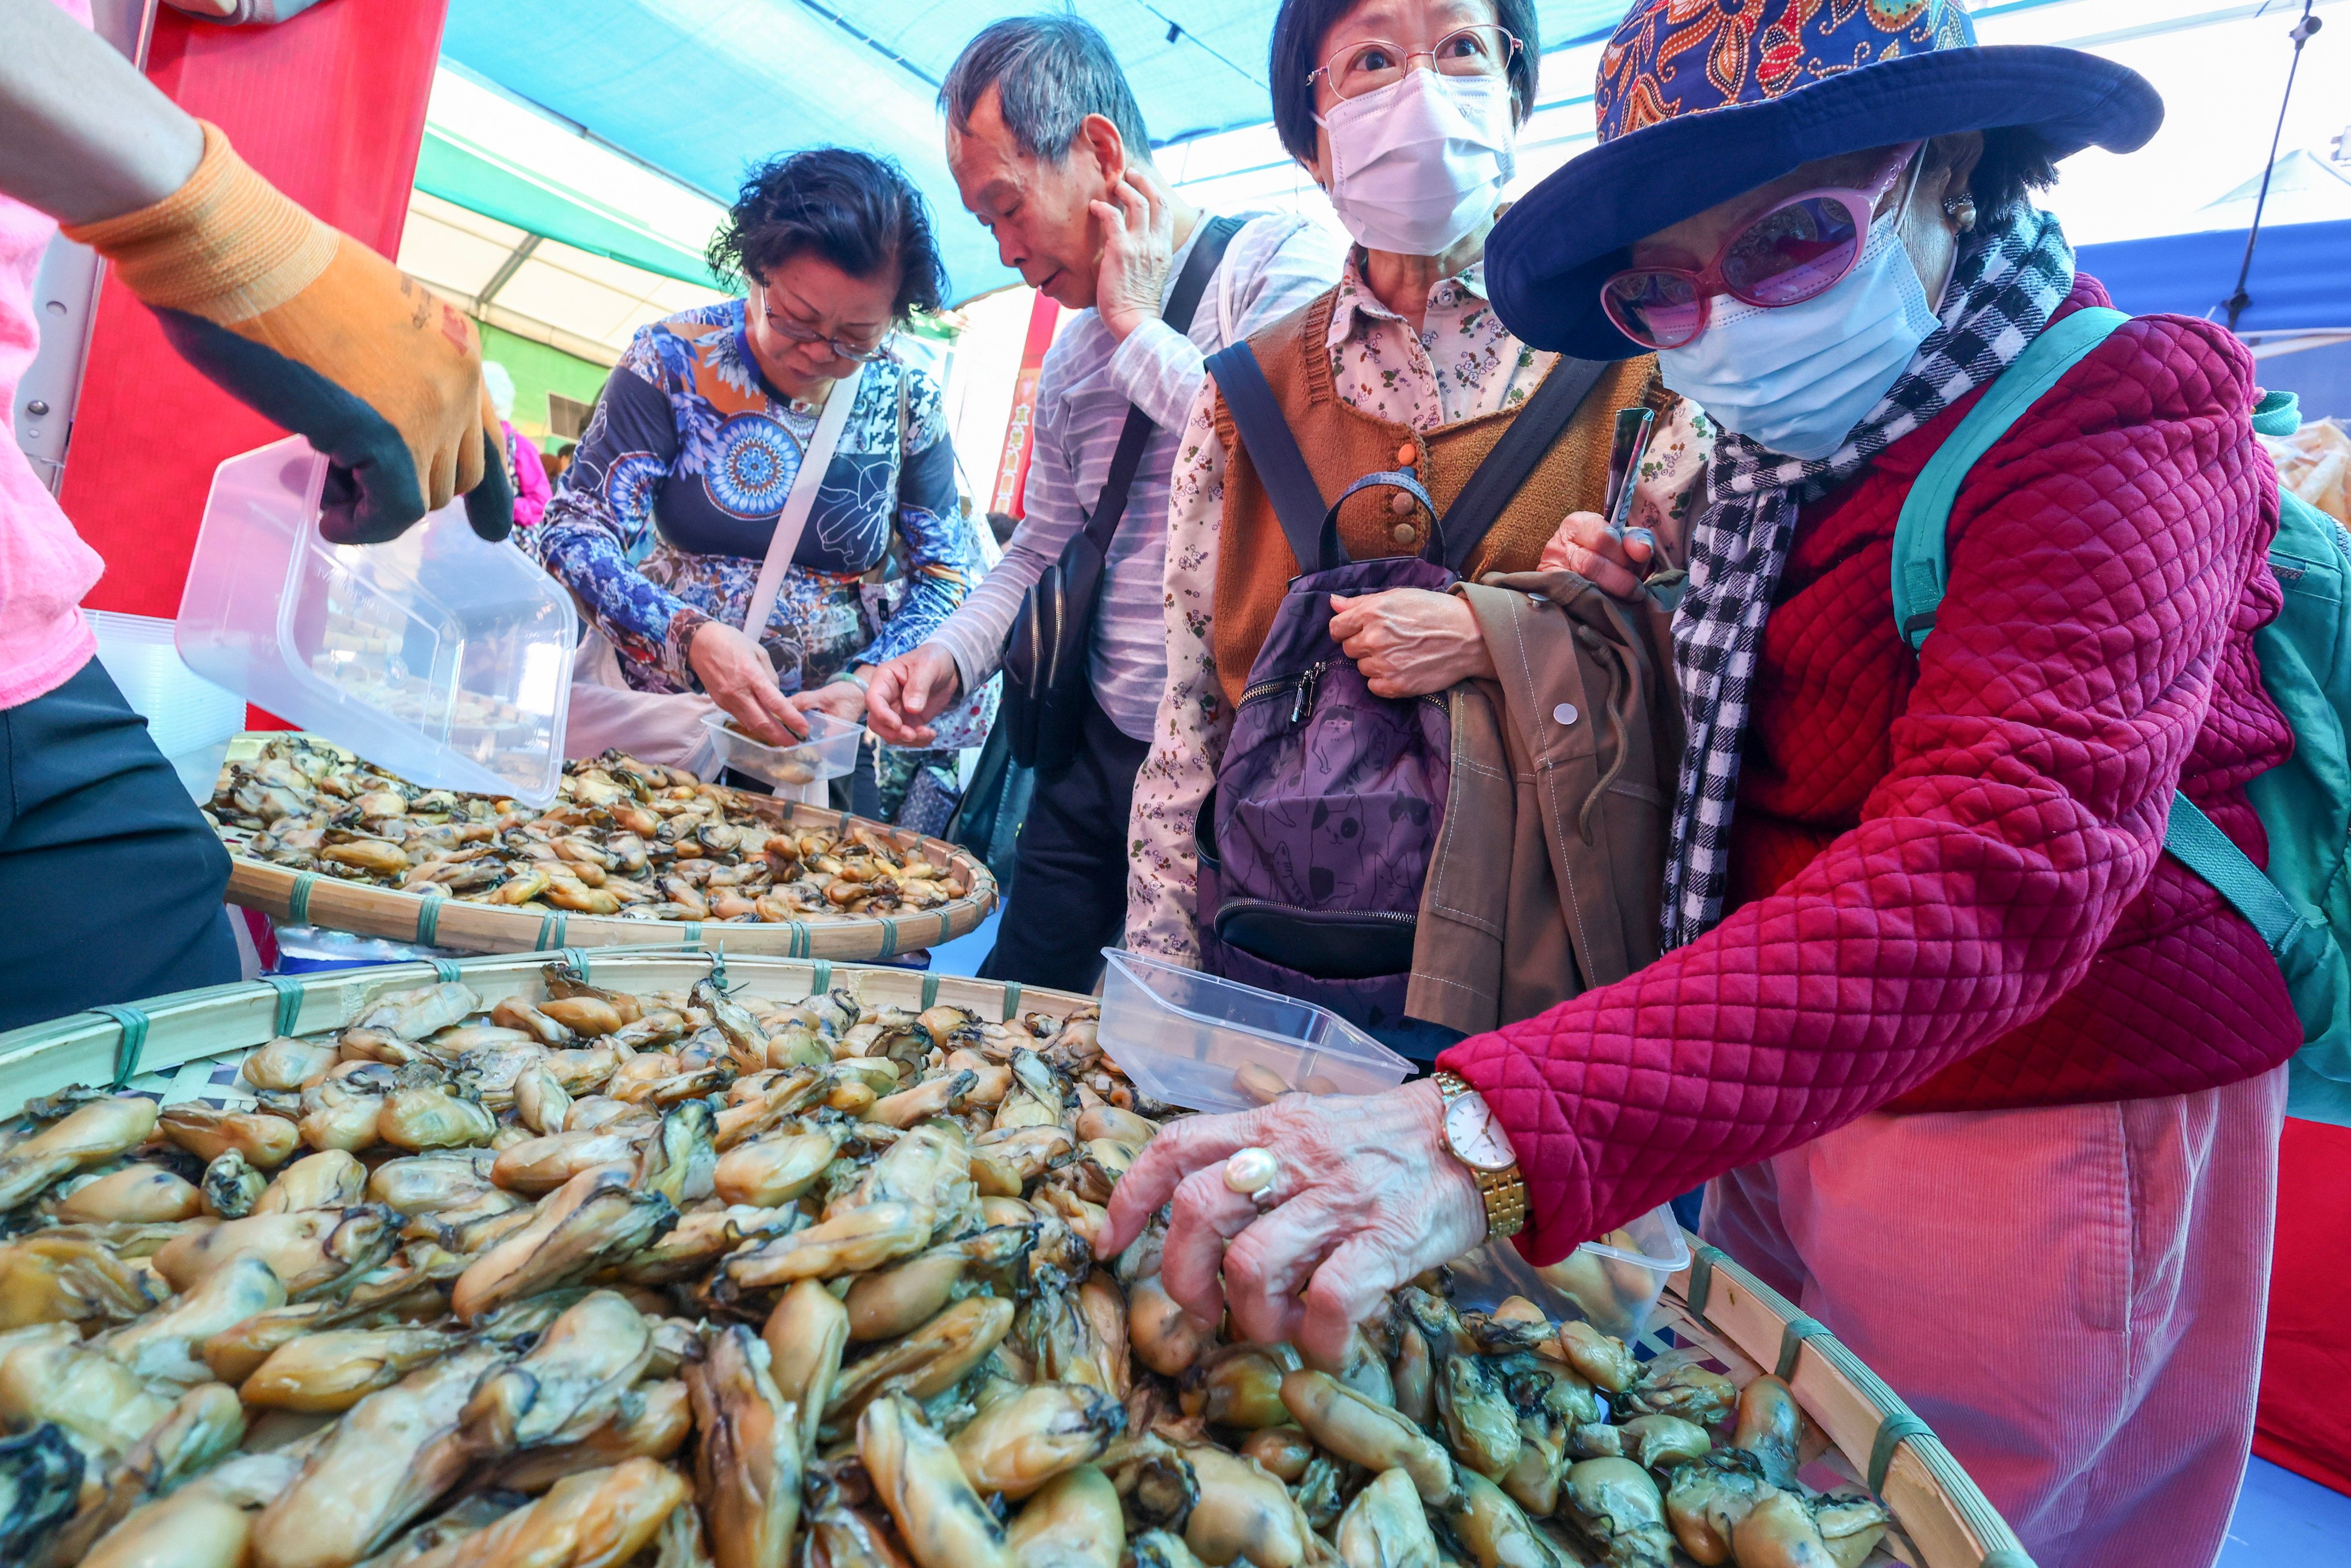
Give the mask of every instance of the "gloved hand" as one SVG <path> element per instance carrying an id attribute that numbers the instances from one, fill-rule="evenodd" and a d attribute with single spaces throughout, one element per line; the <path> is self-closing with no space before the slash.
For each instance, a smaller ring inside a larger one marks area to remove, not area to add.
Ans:
<path id="1" fill-rule="evenodd" d="M 472 322 L 374 252 L 314 217 L 253 172 L 207 122 L 203 157 L 185 186 L 153 206 L 64 231 L 108 258 L 128 287 L 155 310 L 175 349 L 199 371 L 256 412 L 306 438 L 332 463 L 320 531 L 334 543 L 382 543 L 463 493 L 473 528 L 486 539 L 503 539 L 513 528 L 513 493 L 499 455 L 500 430 L 483 381 L 479 340 Z"/>

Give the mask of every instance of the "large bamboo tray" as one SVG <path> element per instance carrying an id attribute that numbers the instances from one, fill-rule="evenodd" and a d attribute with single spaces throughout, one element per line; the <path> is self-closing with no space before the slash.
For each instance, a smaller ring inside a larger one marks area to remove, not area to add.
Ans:
<path id="1" fill-rule="evenodd" d="M 550 953 L 393 965 L 292 977 L 190 991 L 0 1033 L 0 1113 L 11 1114 L 27 1100 L 75 1084 L 108 1082 L 172 1103 L 192 1100 L 250 1105 L 235 1075 L 246 1052 L 278 1034 L 323 1032 L 353 1024 L 381 995 L 440 979 L 462 979 L 490 1006 L 508 997 L 544 999 L 546 968 L 566 961 L 603 987 L 646 991 L 685 987 L 711 974 L 731 988 L 785 1002 L 842 987 L 862 998 L 916 1009 L 945 1001 L 995 1019 L 1034 1010 L 1061 1018 L 1094 998 L 902 969 L 672 949 L 590 950 L 575 947 Z M 1922 1419 L 1827 1331 L 1718 1251 L 1692 1237 L 1693 1263 L 1671 1278 L 1642 1343 L 1656 1351 L 1673 1342 L 1701 1348 L 1710 1362 L 1741 1385 L 1768 1369 L 1782 1376 L 1832 1446 L 1818 1462 L 1876 1490 L 1894 1517 L 1886 1542 L 1865 1568 L 1899 1562 L 1919 1568 L 2033 1568 L 2011 1530 Z"/>
<path id="2" fill-rule="evenodd" d="M 997 883 L 985 864 L 954 844 L 870 821 L 868 826 L 900 848 L 921 847 L 928 858 L 948 864 L 965 877 L 969 894 L 935 909 L 888 916 L 859 915 L 789 923 L 659 922 L 561 913 L 544 914 L 451 898 L 434 898 L 288 868 L 237 853 L 234 830 L 223 836 L 233 854 L 227 902 L 267 914 L 275 920 L 472 954 L 528 953 L 566 947 L 674 946 L 770 956 L 873 962 L 928 948 L 977 928 L 998 900 Z M 796 822 L 841 833 L 858 818 L 828 808 L 736 790 L 742 806 L 778 828 Z M 233 743 L 230 757 L 249 756 L 267 736 L 245 735 Z"/>

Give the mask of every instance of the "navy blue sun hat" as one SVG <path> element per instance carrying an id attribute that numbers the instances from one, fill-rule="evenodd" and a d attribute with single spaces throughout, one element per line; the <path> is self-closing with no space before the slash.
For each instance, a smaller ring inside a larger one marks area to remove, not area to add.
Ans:
<path id="1" fill-rule="evenodd" d="M 1954 0 L 1637 0 L 1602 54 L 1596 92 L 1599 145 L 1555 171 L 1501 216 L 1484 250 L 1489 298 L 1503 322 L 1525 342 L 1583 358 L 1614 361 L 1647 351 L 1619 332 L 1601 306 L 1602 283 L 1628 264 L 1632 243 L 1819 159 L 1971 131 L 2022 126 L 2038 131 L 2059 159 L 2095 144 L 2122 153 L 2142 147 L 2162 123 L 2163 105 L 2153 85 L 2127 68 L 2078 50 L 2042 46 L 1978 46 L 1970 19 Z"/>

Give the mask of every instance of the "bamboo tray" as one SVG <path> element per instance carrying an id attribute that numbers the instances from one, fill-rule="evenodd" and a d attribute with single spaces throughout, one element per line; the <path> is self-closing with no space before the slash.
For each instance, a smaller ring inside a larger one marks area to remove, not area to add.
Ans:
<path id="1" fill-rule="evenodd" d="M 224 1104 L 253 1104 L 235 1076 L 245 1053 L 279 1034 L 323 1032 L 353 1024 L 381 995 L 441 979 L 463 980 L 490 1007 L 506 998 L 545 998 L 544 970 L 564 961 L 604 987 L 643 991 L 682 988 L 712 975 L 723 985 L 784 1002 L 843 987 L 863 1000 L 922 1009 L 942 1001 L 1001 1019 L 1029 1010 L 1061 1018 L 1094 998 L 899 969 L 664 948 L 589 951 L 577 946 L 553 953 L 404 964 L 287 977 L 197 990 L 85 1013 L 0 1034 L 0 1107 L 10 1115 L 27 1100 L 78 1083 L 107 1082 L 172 1103 L 198 1099 Z M 1693 1263 L 1670 1280 L 1641 1343 L 1654 1352 L 1674 1341 L 1701 1349 L 1710 1362 L 1742 1385 L 1767 1369 L 1781 1376 L 1833 1447 L 1819 1461 L 1870 1488 L 1887 1506 L 1894 1522 L 1867 1568 L 1899 1561 L 1921 1568 L 2033 1568 L 2011 1530 L 1921 1418 L 1831 1334 L 1719 1251 L 1692 1237 Z"/>
<path id="2" fill-rule="evenodd" d="M 890 916 L 862 915 L 780 923 L 647 921 L 558 912 L 546 914 L 453 898 L 433 898 L 317 873 L 296 871 L 237 852 L 238 831 L 223 831 L 233 858 L 226 901 L 267 914 L 276 920 L 473 954 L 524 953 L 561 948 L 674 945 L 768 956 L 872 962 L 928 948 L 977 928 L 998 899 L 996 880 L 981 862 L 955 845 L 883 824 L 864 824 L 900 848 L 916 847 L 963 875 L 971 892 L 937 908 Z M 742 806 L 777 827 L 799 822 L 838 833 L 864 819 L 805 803 L 736 790 Z M 248 733 L 232 742 L 229 758 L 249 758 L 268 737 Z"/>

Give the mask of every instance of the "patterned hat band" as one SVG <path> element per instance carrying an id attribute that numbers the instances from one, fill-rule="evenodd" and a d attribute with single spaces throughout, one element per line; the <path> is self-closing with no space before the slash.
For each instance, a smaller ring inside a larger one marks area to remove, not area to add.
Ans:
<path id="1" fill-rule="evenodd" d="M 1976 46 L 1972 21 L 1954 0 L 1637 0 L 1601 55 L 1596 91 L 1598 139 L 1603 144 L 1658 123 L 1733 107 L 1773 101 L 1817 82 L 1905 57 Z"/>

